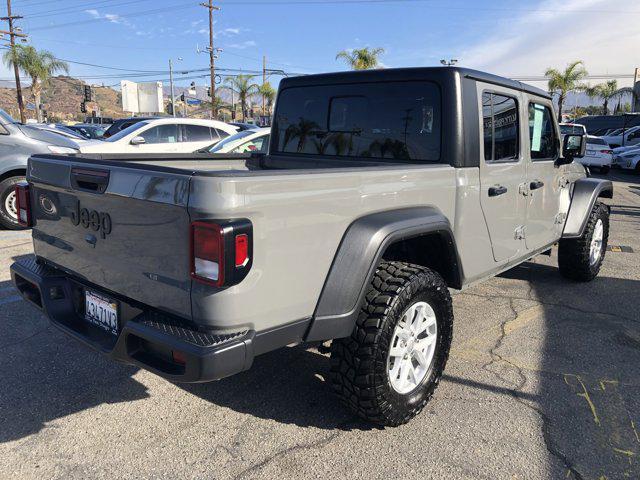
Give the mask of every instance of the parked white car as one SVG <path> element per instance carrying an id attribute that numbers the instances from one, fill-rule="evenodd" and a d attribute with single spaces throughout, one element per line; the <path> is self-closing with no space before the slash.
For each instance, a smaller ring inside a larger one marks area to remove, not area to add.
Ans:
<path id="1" fill-rule="evenodd" d="M 612 163 L 612 166 L 630 170 L 634 170 L 638 173 L 640 173 L 640 146 L 636 147 L 628 148 L 623 147 L 614 150 L 614 155 Z"/>
<path id="2" fill-rule="evenodd" d="M 164 118 L 141 121 L 124 129 L 103 141 L 97 140 L 84 143 L 80 149 L 82 153 L 189 153 L 218 142 L 237 132 L 238 128 L 219 121 L 182 118 Z"/>
<path id="3" fill-rule="evenodd" d="M 624 136 L 622 129 L 614 131 L 612 135 L 607 135 L 602 137 L 612 148 L 623 146 L 632 146 L 640 143 L 640 126 L 634 126 L 636 127 L 631 127 L 624 130 Z"/>
<path id="4" fill-rule="evenodd" d="M 232 135 L 205 150 L 209 153 L 267 153 L 270 136 L 271 128 L 260 128 L 258 129 L 245 130 Z"/>
<path id="5" fill-rule="evenodd" d="M 587 141 L 585 157 L 575 160 L 591 169 L 606 174 L 610 170 L 613 158 L 613 151 L 603 138 L 587 135 L 586 139 Z"/>

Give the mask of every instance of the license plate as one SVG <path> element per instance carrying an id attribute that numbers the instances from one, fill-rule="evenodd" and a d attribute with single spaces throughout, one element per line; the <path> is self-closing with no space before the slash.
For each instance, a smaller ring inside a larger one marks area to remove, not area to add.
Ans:
<path id="1" fill-rule="evenodd" d="M 89 290 L 85 290 L 85 319 L 90 323 L 102 329 L 111 334 L 118 335 L 118 307 L 117 302 Z"/>
<path id="2" fill-rule="evenodd" d="M 595 155 L 596 152 L 592 150 L 587 150 L 586 153 L 588 155 Z"/>

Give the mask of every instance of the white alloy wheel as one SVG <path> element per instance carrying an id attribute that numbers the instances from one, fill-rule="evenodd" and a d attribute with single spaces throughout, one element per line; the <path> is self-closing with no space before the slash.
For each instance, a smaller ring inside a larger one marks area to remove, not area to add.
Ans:
<path id="1" fill-rule="evenodd" d="M 428 303 L 421 301 L 415 303 L 408 308 L 396 326 L 394 330 L 387 359 L 387 369 L 391 385 L 395 391 L 401 394 L 406 394 L 414 390 L 424 379 L 431 369 L 436 346 L 437 334 L 437 322 L 434 310 Z"/>
<path id="2" fill-rule="evenodd" d="M 5 198 L 5 206 L 4 204 L 5 211 L 11 218 L 17 221 L 18 217 L 15 191 L 11 191 Z"/>
<path id="3" fill-rule="evenodd" d="M 591 266 L 595 265 L 599 260 L 601 256 L 602 252 L 603 239 L 604 233 L 604 228 L 602 219 L 598 219 L 598 220 L 594 228 L 590 246 L 590 253 L 589 258 Z"/>

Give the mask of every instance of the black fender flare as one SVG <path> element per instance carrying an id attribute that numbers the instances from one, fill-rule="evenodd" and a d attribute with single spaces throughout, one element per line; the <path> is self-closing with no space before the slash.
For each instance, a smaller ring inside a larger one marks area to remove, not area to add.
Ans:
<path id="1" fill-rule="evenodd" d="M 450 223 L 443 213 L 435 207 L 412 207 L 385 211 L 367 215 L 356 220 L 346 230 L 333 261 L 318 302 L 308 331 L 305 337 L 305 341 L 319 341 L 347 337 L 352 333 L 366 290 L 387 247 L 397 241 L 429 234 L 439 235 L 445 241 L 451 257 L 454 274 L 453 286 L 459 288 L 462 282 L 462 273 Z"/>
<path id="2" fill-rule="evenodd" d="M 562 238 L 580 238 L 583 234 L 590 214 L 598 197 L 613 198 L 613 183 L 609 180 L 590 178 L 578 179 L 574 184 L 570 206 L 564 228 Z"/>

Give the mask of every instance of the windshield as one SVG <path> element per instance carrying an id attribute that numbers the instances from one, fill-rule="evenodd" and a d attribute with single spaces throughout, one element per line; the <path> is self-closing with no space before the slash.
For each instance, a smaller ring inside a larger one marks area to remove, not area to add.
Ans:
<path id="1" fill-rule="evenodd" d="M 614 136 L 619 135 L 621 134 L 623 129 L 621 128 L 617 129 L 616 129 L 608 133 L 608 136 Z"/>
<path id="2" fill-rule="evenodd" d="M 0 121 L 3 123 L 17 123 L 17 121 L 10 116 L 5 110 L 1 109 L 0 110 Z"/>
<path id="3" fill-rule="evenodd" d="M 565 135 L 570 134 L 583 134 L 584 130 L 583 126 L 579 125 L 560 125 L 560 130 L 561 134 Z"/>
<path id="4" fill-rule="evenodd" d="M 131 133 L 149 124 L 149 122 L 142 121 L 128 127 L 124 129 L 104 140 L 107 142 L 115 142 L 125 137 Z"/>
<path id="5" fill-rule="evenodd" d="M 211 153 L 215 153 L 223 149 L 227 145 L 240 139 L 242 139 L 255 134 L 256 132 L 253 130 L 246 130 L 241 132 L 240 132 L 230 136 L 219 142 L 212 147 L 208 151 Z"/>

